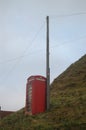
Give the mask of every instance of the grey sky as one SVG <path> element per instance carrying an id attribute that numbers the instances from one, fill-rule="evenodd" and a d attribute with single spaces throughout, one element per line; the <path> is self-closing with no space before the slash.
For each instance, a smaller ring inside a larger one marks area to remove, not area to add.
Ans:
<path id="1" fill-rule="evenodd" d="M 49 15 L 50 17 L 50 56 L 51 78 L 51 82 L 72 63 L 82 56 L 86 53 L 86 14 L 77 15 L 69 16 L 59 17 L 59 15 L 64 15 L 82 13 L 86 13 L 86 0 L 0 0 L 0 104 L 4 110 L 17 110 L 21 108 L 25 105 L 25 97 L 26 81 L 29 76 L 39 74 L 45 76 L 46 72 L 45 73 L 46 65 L 46 54 L 45 50 L 46 46 L 46 16 Z M 21 56 L 25 57 L 21 58 L 15 60 L 11 60 Z"/>

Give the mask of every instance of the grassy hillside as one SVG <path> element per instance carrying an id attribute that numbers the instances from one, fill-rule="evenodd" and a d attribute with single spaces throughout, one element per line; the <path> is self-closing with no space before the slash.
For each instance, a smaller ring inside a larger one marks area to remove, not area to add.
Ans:
<path id="1" fill-rule="evenodd" d="M 67 70 L 54 80 L 52 84 L 51 84 L 50 103 L 50 110 L 40 114 L 32 116 L 28 116 L 24 114 L 24 109 L 22 109 L 19 111 L 7 117 L 0 121 L 0 130 L 85 130 L 86 128 L 86 55 L 85 55 L 78 61 L 70 66 Z"/>
<path id="2" fill-rule="evenodd" d="M 0 117 L 1 119 L 15 112 L 11 111 L 2 111 L 1 109 L 0 113 Z"/>

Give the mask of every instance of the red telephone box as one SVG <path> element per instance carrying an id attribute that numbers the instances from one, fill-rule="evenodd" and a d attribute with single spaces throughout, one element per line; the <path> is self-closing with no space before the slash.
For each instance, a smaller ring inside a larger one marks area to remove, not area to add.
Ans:
<path id="1" fill-rule="evenodd" d="M 31 114 L 35 114 L 43 112 L 46 110 L 46 78 L 42 76 L 38 76 L 40 75 L 36 76 L 32 76 L 27 79 L 26 90 L 26 105 L 25 109 L 26 113 Z"/>

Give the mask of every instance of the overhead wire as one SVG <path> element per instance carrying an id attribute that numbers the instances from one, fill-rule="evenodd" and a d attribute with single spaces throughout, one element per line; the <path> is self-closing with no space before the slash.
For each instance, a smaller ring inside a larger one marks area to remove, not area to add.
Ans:
<path id="1" fill-rule="evenodd" d="M 31 40 L 30 45 L 29 44 L 26 46 L 26 49 L 24 50 L 23 54 L 25 54 L 27 51 L 29 47 L 29 51 L 31 48 L 36 38 L 36 39 L 41 30 L 42 30 L 42 28 L 44 27 L 44 21 L 43 24 L 40 27 L 36 34 L 34 35 L 33 39 Z M 31 45 L 31 46 L 30 45 Z M 21 56 L 22 56 L 22 55 Z"/>
<path id="2" fill-rule="evenodd" d="M 14 71 L 14 69 L 17 65 L 19 62 L 20 60 L 21 62 L 21 58 L 22 60 L 25 56 L 30 55 L 30 53 L 26 54 L 26 53 L 28 50 L 29 47 L 29 51 L 33 45 L 34 42 L 40 32 L 44 25 L 44 22 L 43 24 L 37 32 L 34 37 L 30 43 L 30 44 L 27 45 L 25 49 L 20 56 L 15 58 L 11 59 L 1 62 L 0 63 L 1 64 L 8 62 L 11 62 L 17 60 L 17 61 L 10 71 L 9 70 L 9 74 L 13 69 Z M 75 16 L 82 15 L 86 15 L 86 12 L 82 12 L 80 13 L 76 13 L 68 14 L 54 15 L 50 15 L 50 18 L 61 17 L 66 17 Z M 63 42 L 62 43 L 61 45 L 57 45 L 50 47 L 53 48 L 56 46 L 60 46 L 68 43 L 68 42 L 72 42 L 75 40 Z M 40 51 L 43 49 L 38 50 Z M 38 51 L 37 50 L 37 52 L 38 52 Z M 34 54 L 35 54 L 35 53 L 34 52 Z"/>
<path id="3" fill-rule="evenodd" d="M 67 40 L 69 41 L 64 41 L 59 44 L 58 44 L 51 46 L 51 49 L 57 46 L 58 47 L 66 45 L 64 44 L 69 44 L 82 39 L 86 39 L 86 35 L 82 35 L 84 36 L 81 36 L 77 39 Z M 53 40 L 53 42 L 54 42 L 54 41 Z M 56 41 L 55 40 L 55 42 L 56 42 Z"/>
<path id="4" fill-rule="evenodd" d="M 44 23 L 43 23 L 33 38 L 30 43 L 30 44 L 27 45 L 25 49 L 20 56 L 14 58 L 8 59 L 4 61 L 1 61 L 0 64 L 1 64 L 14 61 L 20 59 L 24 58 L 25 56 L 30 55 L 25 53 L 30 50 L 31 50 L 31 46 L 32 47 L 35 40 L 40 32 L 44 26 Z M 28 50 L 28 48 L 29 48 L 29 49 Z"/>
<path id="5" fill-rule="evenodd" d="M 86 15 L 86 12 L 80 12 L 76 13 L 66 14 L 54 15 L 50 15 L 50 18 L 55 18 L 62 17 L 66 17 L 77 16 L 82 15 Z"/>
<path id="6" fill-rule="evenodd" d="M 5 62 L 5 64 L 11 62 L 12 62 L 19 59 L 23 58 L 29 55 L 29 56 L 32 55 L 36 55 L 34 54 L 39 53 L 43 51 L 43 49 L 38 49 L 40 50 L 35 50 L 35 51 L 21 56 L 14 58 L 1 62 L 0 63 L 0 64 L 4 64 Z M 86 37 L 86 35 L 82 35 L 84 36 L 80 36 L 78 39 L 74 39 L 66 41 L 61 42 L 60 44 L 56 44 L 52 46 L 50 46 L 50 49 L 52 49 L 56 47 L 64 46 L 66 44 L 70 44 L 72 42 L 79 41 L 77 40 L 85 39 Z M 56 42 L 57 43 L 57 41 L 50 41 L 52 42 Z"/>
<path id="7" fill-rule="evenodd" d="M 38 35 L 44 26 L 44 22 L 39 29 L 30 43 L 31 46 L 27 45 L 21 56 L 11 59 L 7 60 L 6 62 L 11 62 L 15 60 L 17 60 L 17 61 L 12 67 L 10 70 L 11 71 L 8 71 L 6 75 L 3 77 L 8 77 L 9 74 L 14 70 L 15 70 L 16 67 L 23 58 L 24 56 L 25 58 L 25 54 L 27 51 L 29 46 L 29 50 L 30 50 L 32 46 Z M 6 63 L 5 62 L 1 62 L 0 64 L 2 63 Z"/>
<path id="8" fill-rule="evenodd" d="M 38 50 L 37 50 L 33 52 L 31 52 L 27 54 L 17 57 L 10 59 L 0 62 L 0 64 L 4 64 L 12 62 L 25 57 L 29 55 L 30 56 L 31 55 L 35 55 L 35 54 L 40 52 L 44 49 L 40 49 Z"/>
<path id="9" fill-rule="evenodd" d="M 36 38 L 37 38 L 37 35 L 39 34 L 44 25 L 44 22 L 43 25 L 39 29 L 30 43 L 30 45 L 28 44 L 25 49 L 19 57 L 15 57 L 16 58 L 9 59 L 5 61 L 0 62 L 0 64 L 6 63 L 6 62 L 11 62 L 11 61 L 14 61 L 18 59 L 21 59 L 28 55 L 24 55 L 27 51 L 29 46 L 29 51 L 32 46 Z M 86 12 L 78 12 L 78 13 L 72 13 L 72 14 L 60 14 L 60 15 L 50 15 L 51 18 L 55 18 L 55 17 L 70 17 L 70 16 L 77 16 L 77 15 L 86 15 Z M 64 43 L 64 42 L 63 42 Z M 31 45 L 31 46 L 30 46 Z M 56 46 L 57 46 L 57 45 Z"/>

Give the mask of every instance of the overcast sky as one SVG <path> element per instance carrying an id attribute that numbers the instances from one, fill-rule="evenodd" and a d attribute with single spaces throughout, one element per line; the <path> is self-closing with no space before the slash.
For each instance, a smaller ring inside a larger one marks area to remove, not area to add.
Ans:
<path id="1" fill-rule="evenodd" d="M 46 76 L 46 16 L 48 15 L 50 19 L 50 60 L 51 78 L 51 82 L 60 74 L 71 64 L 77 60 L 86 53 L 86 0 L 0 0 L 0 104 L 3 110 L 18 110 L 23 107 L 24 107 L 25 103 L 26 83 L 28 77 L 32 75 L 36 75 L 40 74 L 41 75 Z"/>

